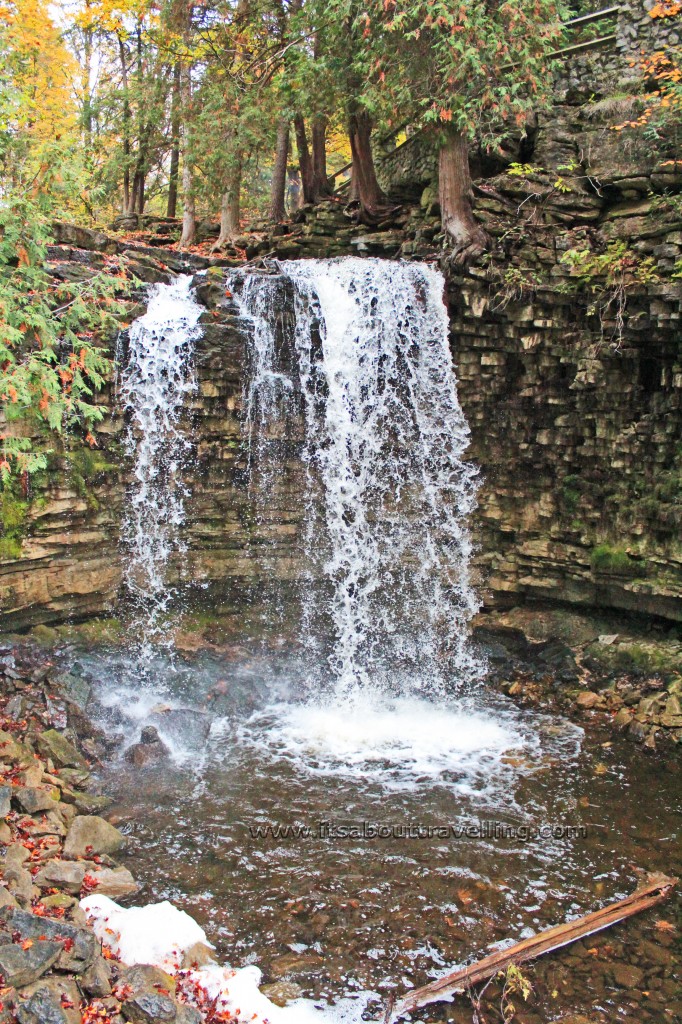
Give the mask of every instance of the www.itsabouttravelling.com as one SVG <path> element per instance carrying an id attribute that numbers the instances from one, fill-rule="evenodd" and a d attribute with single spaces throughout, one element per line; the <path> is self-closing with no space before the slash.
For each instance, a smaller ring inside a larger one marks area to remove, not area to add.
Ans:
<path id="1" fill-rule="evenodd" d="M 457 840 L 476 839 L 501 841 L 512 840 L 525 842 L 546 839 L 584 839 L 587 835 L 587 826 L 558 823 L 526 824 L 513 824 L 497 821 L 480 821 L 468 824 L 380 823 L 367 821 L 351 822 L 339 822 L 324 819 L 312 825 L 292 824 L 261 824 L 247 826 L 252 839 L 305 840 L 332 840 L 336 839 L 371 840 L 406 839 L 431 840 Z"/>

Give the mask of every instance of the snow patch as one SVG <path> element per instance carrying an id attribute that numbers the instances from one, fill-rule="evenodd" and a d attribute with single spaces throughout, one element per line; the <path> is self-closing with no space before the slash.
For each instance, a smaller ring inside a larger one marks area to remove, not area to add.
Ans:
<path id="1" fill-rule="evenodd" d="M 203 930 L 194 919 L 167 901 L 142 907 L 123 908 L 106 896 L 93 894 L 79 901 L 98 939 L 126 965 L 151 964 L 173 974 L 180 973 L 183 954 L 198 942 L 211 947 Z M 254 964 L 237 970 L 214 963 L 195 970 L 181 970 L 180 983 L 184 992 L 203 991 L 210 1001 L 216 1000 L 215 1009 L 230 1014 L 229 1020 L 254 1024 L 360 1024 L 367 999 L 373 993 L 361 993 L 357 998 L 340 1000 L 334 1007 L 318 1005 L 306 1000 L 297 1000 L 282 1008 L 275 1005 L 259 990 L 261 971 Z"/>

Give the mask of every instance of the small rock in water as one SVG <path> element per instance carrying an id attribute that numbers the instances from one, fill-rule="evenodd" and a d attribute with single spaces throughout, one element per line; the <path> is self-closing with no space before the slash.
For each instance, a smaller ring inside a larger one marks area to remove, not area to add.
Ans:
<path id="1" fill-rule="evenodd" d="M 157 730 L 153 725 L 142 728 L 140 742 L 131 746 L 125 753 L 125 758 L 136 767 L 140 767 L 163 760 L 169 756 L 169 749 L 161 740 Z"/>
<path id="2" fill-rule="evenodd" d="M 303 993 L 303 989 L 294 982 L 286 981 L 279 981 L 261 986 L 261 991 L 271 1002 L 280 1007 L 286 1006 L 288 1002 L 295 1000 L 301 997 Z"/>

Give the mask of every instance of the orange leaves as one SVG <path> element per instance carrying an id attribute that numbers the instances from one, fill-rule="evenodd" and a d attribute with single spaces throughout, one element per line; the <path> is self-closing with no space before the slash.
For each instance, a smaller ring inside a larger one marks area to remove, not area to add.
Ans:
<path id="1" fill-rule="evenodd" d="M 19 245 L 17 248 L 18 266 L 28 266 L 30 262 L 27 250 L 23 245 Z"/>
<path id="2" fill-rule="evenodd" d="M 439 119 L 443 122 L 451 122 L 453 117 L 452 110 L 448 108 L 442 108 L 439 112 Z"/>
<path id="3" fill-rule="evenodd" d="M 653 19 L 667 18 L 676 16 L 682 12 L 682 0 L 659 0 L 649 12 L 649 16 Z"/>

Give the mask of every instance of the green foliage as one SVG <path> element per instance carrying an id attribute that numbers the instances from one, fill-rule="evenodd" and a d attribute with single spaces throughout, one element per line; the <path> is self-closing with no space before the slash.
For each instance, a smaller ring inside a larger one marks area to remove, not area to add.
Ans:
<path id="1" fill-rule="evenodd" d="M 532 993 L 533 987 L 528 977 L 517 964 L 508 964 L 505 971 L 500 973 L 499 977 L 503 979 L 503 990 L 501 1002 L 502 1013 L 504 1024 L 510 1024 L 516 1015 L 516 1007 L 512 1000 L 512 996 L 520 996 L 526 1003 Z"/>
<path id="2" fill-rule="evenodd" d="M 423 122 L 439 129 L 441 136 L 456 131 L 488 148 L 496 148 L 510 131 L 523 130 L 529 115 L 550 100 L 553 64 L 548 55 L 560 44 L 562 33 L 561 21 L 568 12 L 561 0 L 515 0 L 493 5 L 467 0 L 454 5 L 444 0 L 375 0 L 361 10 L 356 8 L 356 20 L 366 42 L 364 58 L 366 76 L 379 93 L 388 94 L 397 109 L 421 113 Z"/>
<path id="3" fill-rule="evenodd" d="M 115 333 L 125 308 L 118 297 L 127 292 L 131 283 L 120 261 L 109 257 L 106 268 L 95 272 L 86 281 L 61 283 L 53 281 L 45 267 L 49 237 L 49 204 L 29 194 L 9 194 L 0 210 L 0 317 L 0 471 L 3 481 L 20 472 L 32 473 L 46 466 L 45 434 L 76 430 L 84 434 L 89 444 L 95 444 L 90 428 L 102 418 L 102 410 L 93 400 L 95 392 L 101 388 L 111 365 L 102 344 Z"/>
<path id="4" fill-rule="evenodd" d="M 525 178 L 535 174 L 541 173 L 542 168 L 531 164 L 526 163 L 512 162 L 507 169 L 506 173 L 511 176 Z"/>
<path id="5" fill-rule="evenodd" d="M 610 546 L 606 542 L 595 547 L 591 554 L 591 567 L 594 572 L 621 575 L 636 576 L 641 575 L 642 571 L 641 567 L 624 549 Z"/>
<path id="6" fill-rule="evenodd" d="M 645 286 L 658 281 L 654 259 L 650 257 L 641 258 L 631 251 L 625 241 L 616 241 L 610 243 L 604 252 L 597 253 L 589 249 L 571 249 L 564 253 L 560 262 L 570 268 L 572 274 L 580 284 L 592 289 L 600 289 L 604 283 L 607 288 L 640 285 Z"/>
<path id="7" fill-rule="evenodd" d="M 567 474 L 563 479 L 561 483 L 561 502 L 564 513 L 572 519 L 575 515 L 583 495 L 587 489 L 584 481 L 578 474 Z M 582 529 L 583 525 L 579 520 L 576 520 L 571 524 L 573 529 Z"/>
<path id="8" fill-rule="evenodd" d="M 6 483 L 0 492 L 0 522 L 2 529 L 2 533 L 0 537 L 0 560 L 9 560 L 16 559 L 21 556 L 22 542 L 26 532 L 29 505 L 27 501 L 19 499 L 10 485 Z"/>
<path id="9" fill-rule="evenodd" d="M 655 260 L 650 257 L 640 257 L 629 249 L 626 241 L 615 241 L 610 243 L 603 252 L 596 252 L 590 249 L 570 249 L 561 256 L 560 263 L 570 268 L 571 276 L 574 280 L 574 289 L 584 289 L 596 297 L 588 306 L 587 313 L 598 316 L 602 324 L 611 319 L 614 325 L 610 341 L 618 348 L 622 342 L 626 318 L 627 295 L 634 290 L 656 283 L 659 279 L 655 266 Z"/>
<path id="10" fill-rule="evenodd" d="M 98 479 L 108 473 L 117 471 L 118 467 L 107 459 L 100 451 L 82 448 L 67 453 L 66 457 L 69 471 L 69 478 L 76 493 L 87 502 L 89 508 L 93 511 L 99 510 L 99 503 L 93 491 L 93 485 Z"/>
<path id="11" fill-rule="evenodd" d="M 542 282 L 542 278 L 538 272 L 530 268 L 509 265 L 501 275 L 501 281 L 494 293 L 494 309 L 504 309 L 510 303 L 524 300 L 533 296 Z"/>

